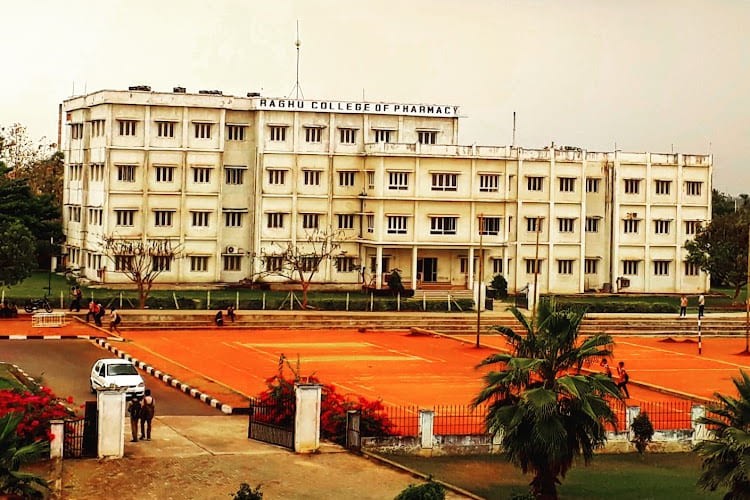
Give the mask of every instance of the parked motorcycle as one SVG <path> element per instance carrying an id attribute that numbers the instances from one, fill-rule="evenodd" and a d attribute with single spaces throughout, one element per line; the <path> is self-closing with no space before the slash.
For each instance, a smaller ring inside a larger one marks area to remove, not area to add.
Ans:
<path id="1" fill-rule="evenodd" d="M 30 299 L 24 306 L 25 311 L 28 313 L 32 313 L 36 311 L 43 310 L 49 313 L 53 311 L 53 309 L 49 301 L 46 296 L 41 299 Z"/>

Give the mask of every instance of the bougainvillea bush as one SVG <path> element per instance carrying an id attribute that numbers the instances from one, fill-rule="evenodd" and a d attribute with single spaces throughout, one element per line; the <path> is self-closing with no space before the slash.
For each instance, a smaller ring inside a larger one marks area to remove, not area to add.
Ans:
<path id="1" fill-rule="evenodd" d="M 344 395 L 338 392 L 333 385 L 321 383 L 315 376 L 304 377 L 305 383 L 321 384 L 321 434 L 323 438 L 342 444 L 346 441 L 346 415 L 349 410 L 357 410 L 361 411 L 360 430 L 362 436 L 387 436 L 393 427 L 381 402 L 377 400 L 369 400 L 360 396 Z M 278 404 L 279 401 L 293 401 L 295 380 L 299 381 L 299 377 L 289 378 L 280 373 L 266 380 L 267 389 L 258 395 L 256 404 L 268 407 L 269 411 L 264 414 L 264 421 L 278 425 L 291 425 L 294 418 L 292 405 Z"/>
<path id="2" fill-rule="evenodd" d="M 50 420 L 57 419 L 63 419 L 74 414 L 64 406 L 62 402 L 72 403 L 72 397 L 63 400 L 55 396 L 49 388 L 42 388 L 37 392 L 6 390 L 0 390 L 0 417 L 12 413 L 18 413 L 23 414 L 23 418 L 18 425 L 16 432 L 23 442 L 28 443 L 41 440 L 51 441 L 54 437 L 50 431 Z"/>

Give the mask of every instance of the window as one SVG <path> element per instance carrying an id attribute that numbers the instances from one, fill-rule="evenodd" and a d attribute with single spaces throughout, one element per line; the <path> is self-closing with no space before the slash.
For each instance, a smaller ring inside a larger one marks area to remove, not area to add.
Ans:
<path id="1" fill-rule="evenodd" d="M 639 220 L 635 219 L 624 219 L 624 233 L 629 234 L 638 233 L 639 227 Z"/>
<path id="2" fill-rule="evenodd" d="M 319 225 L 319 214 L 313 213 L 303 213 L 302 216 L 302 225 L 303 229 L 318 229 Z"/>
<path id="3" fill-rule="evenodd" d="M 206 272 L 208 269 L 208 256 L 190 256 L 190 268 L 191 272 Z"/>
<path id="4" fill-rule="evenodd" d="M 655 185 L 656 195 L 669 195 L 671 188 L 671 181 L 667 180 L 656 180 Z"/>
<path id="5" fill-rule="evenodd" d="M 322 128 L 318 127 L 305 127 L 305 141 L 308 143 L 320 143 L 322 139 Z"/>
<path id="6" fill-rule="evenodd" d="M 600 180 L 599 178 L 587 178 L 586 181 L 586 192 L 589 193 L 597 193 L 599 192 L 599 188 Z"/>
<path id="7" fill-rule="evenodd" d="M 375 173 L 372 171 L 368 171 L 367 174 L 367 184 L 369 189 L 373 189 L 375 186 Z"/>
<path id="8" fill-rule="evenodd" d="M 357 172 L 351 171 L 339 171 L 339 185 L 343 187 L 349 187 L 354 186 L 355 182 L 355 173 Z"/>
<path id="9" fill-rule="evenodd" d="M 223 267 L 224 271 L 240 271 L 242 266 L 241 256 L 237 255 L 223 255 Z"/>
<path id="10" fill-rule="evenodd" d="M 537 274 L 541 271 L 542 260 L 540 259 L 537 260 L 533 259 L 524 259 L 526 268 L 526 274 Z"/>
<path id="11" fill-rule="evenodd" d="M 456 235 L 456 223 L 458 217 L 452 216 L 444 216 L 442 217 L 431 217 L 431 221 L 430 234 Z"/>
<path id="12" fill-rule="evenodd" d="M 543 218 L 539 217 L 526 217 L 527 229 L 528 232 L 537 232 L 537 231 L 541 232 L 543 229 Z"/>
<path id="13" fill-rule="evenodd" d="M 135 210 L 115 210 L 116 220 L 116 226 L 134 226 L 134 218 Z"/>
<path id="14" fill-rule="evenodd" d="M 83 168 L 82 164 L 71 164 L 68 166 L 69 180 L 72 181 L 80 181 L 82 178 Z"/>
<path id="15" fill-rule="evenodd" d="M 336 269 L 340 272 L 353 272 L 359 270 L 354 257 L 344 256 L 342 257 L 337 257 L 335 263 Z"/>
<path id="16" fill-rule="evenodd" d="M 575 192 L 575 178 L 569 177 L 559 177 L 559 188 L 560 192 Z"/>
<path id="17" fill-rule="evenodd" d="M 437 136 L 438 132 L 436 131 L 423 131 L 419 130 L 421 131 L 417 131 L 419 144 L 436 144 L 437 140 Z"/>
<path id="18" fill-rule="evenodd" d="M 573 260 L 564 259 L 566 260 L 558 260 L 558 274 L 564 274 L 569 275 L 573 274 Z"/>
<path id="19" fill-rule="evenodd" d="M 536 177 L 527 177 L 527 189 L 530 191 L 543 191 L 543 177 L 534 176 Z"/>
<path id="20" fill-rule="evenodd" d="M 117 180 L 124 182 L 135 182 L 135 165 L 117 165 Z"/>
<path id="21" fill-rule="evenodd" d="M 200 183 L 205 184 L 210 183 L 210 179 L 211 169 L 207 167 L 193 167 L 193 183 Z"/>
<path id="22" fill-rule="evenodd" d="M 432 173 L 431 177 L 432 179 L 432 185 L 431 187 L 433 191 L 457 191 L 457 180 L 458 174 L 452 173 Z"/>
<path id="23" fill-rule="evenodd" d="M 496 258 L 492 259 L 492 270 L 493 274 L 502 274 L 503 272 L 503 260 L 500 258 Z"/>
<path id="24" fill-rule="evenodd" d="M 501 217 L 480 217 L 479 222 L 479 233 L 483 235 L 499 235 L 501 228 Z"/>
<path id="25" fill-rule="evenodd" d="M 225 227 L 241 227 L 243 219 L 243 212 L 231 211 L 224 211 L 225 219 Z"/>
<path id="26" fill-rule="evenodd" d="M 136 136 L 136 126 L 137 120 L 117 120 L 119 128 L 119 136 Z"/>
<path id="27" fill-rule="evenodd" d="M 655 228 L 655 234 L 669 234 L 670 230 L 670 220 L 654 220 Z"/>
<path id="28" fill-rule="evenodd" d="M 701 194 L 702 182 L 696 181 L 685 181 L 686 191 L 687 196 L 700 196 Z"/>
<path id="29" fill-rule="evenodd" d="M 281 185 L 285 184 L 286 170 L 270 169 L 268 170 L 269 178 L 269 184 L 274 185 Z"/>
<path id="30" fill-rule="evenodd" d="M 367 214 L 366 217 L 367 232 L 369 233 L 373 233 L 374 231 L 374 215 L 372 214 Z"/>
<path id="31" fill-rule="evenodd" d="M 155 174 L 156 182 L 163 183 L 171 183 L 174 179 L 174 175 L 175 167 L 169 166 L 156 166 L 155 169 Z"/>
<path id="32" fill-rule="evenodd" d="M 101 226 L 103 218 L 103 209 L 88 209 L 88 223 L 91 225 L 96 225 Z"/>
<path id="33" fill-rule="evenodd" d="M 212 130 L 212 123 L 194 123 L 194 137 L 197 139 L 210 139 Z"/>
<path id="34" fill-rule="evenodd" d="M 339 128 L 340 136 L 340 142 L 343 144 L 355 144 L 356 140 L 356 135 L 357 129 L 349 128 Z"/>
<path id="35" fill-rule="evenodd" d="M 301 267 L 303 272 L 309 272 L 317 270 L 320 262 L 320 257 L 313 256 L 309 257 L 301 257 Z"/>
<path id="36" fill-rule="evenodd" d="M 639 261 L 635 260 L 623 260 L 623 275 L 637 275 L 638 273 Z"/>
<path id="37" fill-rule="evenodd" d="M 387 234 L 407 234 L 407 216 L 397 215 L 395 216 L 387 216 Z"/>
<path id="38" fill-rule="evenodd" d="M 337 214 L 338 228 L 341 229 L 354 229 L 354 214 Z"/>
<path id="39" fill-rule="evenodd" d="M 669 267 L 670 261 L 664 260 L 653 260 L 654 268 L 654 275 L 659 276 L 669 276 Z"/>
<path id="40" fill-rule="evenodd" d="M 684 274 L 687 276 L 698 276 L 699 272 L 700 269 L 698 265 L 685 261 L 684 264 Z"/>
<path id="41" fill-rule="evenodd" d="M 284 224 L 284 213 L 267 213 L 267 228 L 283 228 Z"/>
<path id="42" fill-rule="evenodd" d="M 245 133 L 247 126 L 243 125 L 227 125 L 227 140 L 232 141 L 245 141 Z"/>
<path id="43" fill-rule="evenodd" d="M 81 220 L 81 207 L 79 206 L 69 206 L 68 209 L 68 213 L 70 222 L 80 222 Z"/>
<path id="44" fill-rule="evenodd" d="M 166 138 L 174 138 L 175 136 L 174 132 L 175 126 L 174 128 L 175 123 L 168 121 L 157 121 L 157 137 Z"/>
<path id="45" fill-rule="evenodd" d="M 225 183 L 228 185 L 242 185 L 244 182 L 244 174 L 246 169 L 243 167 L 235 167 L 225 166 Z"/>
<path id="46" fill-rule="evenodd" d="M 105 132 L 105 120 L 101 119 L 91 120 L 91 129 L 90 133 L 91 137 L 96 137 L 103 136 Z"/>
<path id="47" fill-rule="evenodd" d="M 71 139 L 76 140 L 82 139 L 83 135 L 83 123 L 74 123 L 70 125 L 71 129 Z"/>
<path id="48" fill-rule="evenodd" d="M 209 227 L 209 216 L 210 212 L 206 211 L 191 211 L 192 227 Z"/>
<path id="49" fill-rule="evenodd" d="M 168 256 L 152 256 L 152 267 L 154 271 L 170 271 L 171 267 L 171 262 L 172 258 Z"/>
<path id="50" fill-rule="evenodd" d="M 277 256 L 266 256 L 265 259 L 265 267 L 266 271 L 277 272 L 282 270 L 283 266 L 283 257 Z"/>
<path id="51" fill-rule="evenodd" d="M 389 173 L 389 183 L 388 190 L 407 190 L 408 186 L 409 172 L 404 172 L 394 171 Z"/>
<path id="52" fill-rule="evenodd" d="M 640 190 L 640 179 L 624 179 L 625 194 L 638 194 Z"/>
<path id="53" fill-rule="evenodd" d="M 115 271 L 127 271 L 132 269 L 132 265 L 133 257 L 132 255 L 115 255 L 114 259 L 115 263 Z"/>
<path id="54" fill-rule="evenodd" d="M 558 228 L 559 232 L 574 232 L 574 223 L 575 219 L 571 218 L 558 218 Z"/>
<path id="55" fill-rule="evenodd" d="M 586 259 L 585 260 L 585 274 L 597 274 L 598 272 L 598 259 L 588 258 Z"/>
<path id="56" fill-rule="evenodd" d="M 304 185 L 311 186 L 316 186 L 320 185 L 321 171 L 317 170 L 303 170 L 303 181 Z"/>
<path id="57" fill-rule="evenodd" d="M 89 169 L 89 182 L 99 182 L 103 181 L 104 177 L 104 164 L 100 163 L 91 163 Z"/>
<path id="58" fill-rule="evenodd" d="M 496 174 L 479 174 L 479 192 L 499 192 L 499 180 L 500 176 Z"/>
<path id="59" fill-rule="evenodd" d="M 685 233 L 688 235 L 693 235 L 697 233 L 701 228 L 702 226 L 701 221 L 685 221 Z"/>
<path id="60" fill-rule="evenodd" d="M 173 217 L 174 211 L 169 211 L 158 210 L 154 212 L 155 218 L 155 226 L 159 227 L 163 227 L 172 226 L 173 221 Z"/>
<path id="61" fill-rule="evenodd" d="M 390 143 L 392 135 L 393 130 L 381 129 L 374 129 L 375 137 L 375 143 Z"/>
<path id="62" fill-rule="evenodd" d="M 276 142 L 282 142 L 286 140 L 286 136 L 287 126 L 283 125 L 271 125 L 270 128 L 270 140 Z"/>
<path id="63" fill-rule="evenodd" d="M 599 230 L 599 223 L 600 219 L 596 217 L 586 217 L 586 229 L 585 227 L 586 232 L 598 232 Z"/>

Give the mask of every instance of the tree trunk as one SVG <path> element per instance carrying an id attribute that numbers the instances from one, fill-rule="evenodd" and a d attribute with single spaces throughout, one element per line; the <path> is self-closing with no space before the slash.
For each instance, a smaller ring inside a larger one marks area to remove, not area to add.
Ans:
<path id="1" fill-rule="evenodd" d="M 309 282 L 305 281 L 304 280 L 301 284 L 302 288 L 302 310 L 307 309 L 308 302 L 307 299 L 307 294 L 310 284 Z"/>
<path id="2" fill-rule="evenodd" d="M 144 309 L 146 304 L 147 295 L 148 295 L 146 291 L 142 282 L 138 282 L 139 307 L 140 309 Z"/>
<path id="3" fill-rule="evenodd" d="M 556 487 L 557 485 L 557 480 L 555 475 L 548 471 L 538 471 L 531 483 L 531 487 L 536 499 L 543 500 L 558 500 L 558 495 Z"/>
<path id="4" fill-rule="evenodd" d="M 732 300 L 733 303 L 736 303 L 736 300 L 740 293 L 741 292 L 742 284 L 738 283 L 735 286 L 735 291 Z"/>

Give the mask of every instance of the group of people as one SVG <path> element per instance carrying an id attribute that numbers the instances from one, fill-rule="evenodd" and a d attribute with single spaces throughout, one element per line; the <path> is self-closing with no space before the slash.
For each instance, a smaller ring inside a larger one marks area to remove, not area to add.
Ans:
<path id="1" fill-rule="evenodd" d="M 619 361 L 616 368 L 617 377 L 616 382 L 618 388 L 626 398 L 630 398 L 627 385 L 629 381 L 629 374 L 625 368 L 625 364 L 623 361 Z M 605 375 L 606 375 L 611 379 L 615 378 L 606 358 L 602 358 L 601 365 Z"/>
<path id="2" fill-rule="evenodd" d="M 106 313 L 106 308 L 102 303 L 91 300 L 88 309 L 86 316 L 86 322 L 88 323 L 92 317 L 96 325 L 102 327 L 102 319 Z M 114 306 L 111 309 L 109 330 L 112 331 L 120 332 L 118 328 L 122 320 L 121 316 Z"/>
<path id="3" fill-rule="evenodd" d="M 223 312 L 220 308 L 216 313 L 214 319 L 216 326 L 223 326 L 224 324 Z M 227 317 L 231 320 L 232 324 L 235 320 L 235 310 L 234 306 L 230 305 L 227 309 L 226 313 Z"/>
<path id="4" fill-rule="evenodd" d="M 143 398 L 133 397 L 130 402 L 127 409 L 130 417 L 132 440 L 131 438 L 131 442 L 137 442 L 139 439 L 138 431 L 140 422 L 140 440 L 151 441 L 151 432 L 152 422 L 155 412 L 155 402 L 150 390 L 146 389 Z"/>
<path id="5" fill-rule="evenodd" d="M 680 298 L 680 309 L 679 318 L 684 318 L 687 316 L 688 298 L 686 294 L 682 294 Z M 700 294 L 698 298 L 698 317 L 699 319 L 703 317 L 705 308 L 705 298 L 704 294 Z"/>
<path id="6" fill-rule="evenodd" d="M 0 303 L 0 318 L 14 318 L 18 317 L 18 309 L 14 303 L 9 303 L 7 298 Z"/>

